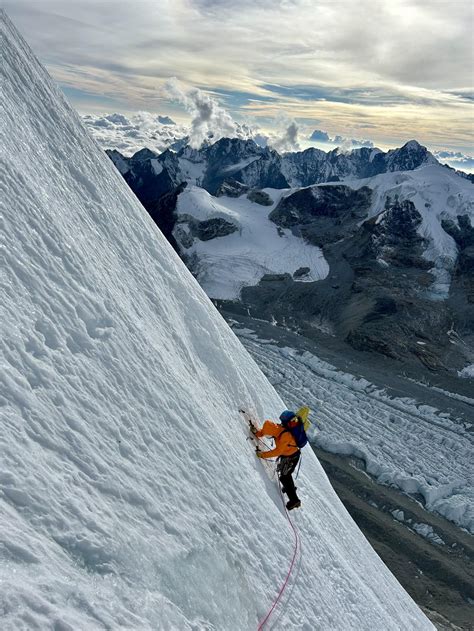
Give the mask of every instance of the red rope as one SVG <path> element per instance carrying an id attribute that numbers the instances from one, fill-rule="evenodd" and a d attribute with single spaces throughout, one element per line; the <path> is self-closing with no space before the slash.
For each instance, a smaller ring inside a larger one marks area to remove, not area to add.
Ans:
<path id="1" fill-rule="evenodd" d="M 288 511 L 285 504 L 283 495 L 280 488 L 280 493 L 284 507 L 286 516 L 291 527 L 293 531 L 295 539 L 295 546 L 290 566 L 284 582 L 281 587 L 278 594 L 273 603 L 270 609 L 264 619 L 260 622 L 258 627 L 258 631 L 261 631 L 267 622 L 282 596 L 288 583 L 289 578 L 293 569 L 295 562 L 299 546 L 299 537 L 296 529 L 293 523 L 290 518 Z"/>

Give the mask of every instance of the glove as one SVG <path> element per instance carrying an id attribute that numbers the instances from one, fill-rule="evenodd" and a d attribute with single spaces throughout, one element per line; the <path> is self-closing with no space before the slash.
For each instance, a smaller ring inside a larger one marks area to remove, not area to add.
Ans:
<path id="1" fill-rule="evenodd" d="M 263 458 L 263 455 L 261 451 L 259 450 L 256 451 L 256 456 L 259 458 Z"/>
<path id="2" fill-rule="evenodd" d="M 256 427 L 252 424 L 250 424 L 250 430 L 253 435 L 255 435 L 257 432 L 258 431 Z"/>

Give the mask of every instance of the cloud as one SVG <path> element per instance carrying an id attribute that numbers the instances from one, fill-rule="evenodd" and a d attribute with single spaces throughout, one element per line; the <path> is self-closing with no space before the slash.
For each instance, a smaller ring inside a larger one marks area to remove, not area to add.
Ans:
<path id="1" fill-rule="evenodd" d="M 324 131 L 320 130 L 314 130 L 311 135 L 309 139 L 309 140 L 321 142 L 326 143 L 326 142 L 330 142 L 330 139 L 328 133 Z"/>
<path id="2" fill-rule="evenodd" d="M 157 110 L 183 122 L 182 106 L 167 107 L 159 90 L 170 77 L 177 76 L 186 85 L 193 85 L 207 95 L 218 92 L 231 119 L 238 122 L 243 113 L 269 122 L 280 112 L 295 120 L 322 119 L 333 129 L 356 129 L 361 120 L 374 129 L 373 136 L 378 145 L 391 144 L 416 136 L 425 144 L 468 150 L 468 136 L 471 124 L 472 70 L 472 3 L 468 0 L 429 3 L 424 0 L 371 0 L 324 2 L 313 0 L 241 0 L 140 0 L 138 12 L 135 3 L 115 3 L 113 12 L 109 2 L 46 0 L 4 0 L 3 6 L 55 78 L 82 111 L 117 111 Z"/>
<path id="3" fill-rule="evenodd" d="M 367 140 L 350 138 L 346 138 L 340 135 L 336 135 L 333 140 L 334 143 L 339 145 L 341 148 L 352 147 L 350 148 L 359 147 L 366 147 L 373 148 L 374 144 L 371 140 Z"/>
<path id="4" fill-rule="evenodd" d="M 468 172 L 474 172 L 474 156 L 448 150 L 439 150 L 433 152 L 434 156 L 442 163 L 446 163 L 450 166 L 456 169 L 464 170 Z"/>
<path id="5" fill-rule="evenodd" d="M 83 121 L 103 149 L 116 149 L 127 156 L 131 155 L 145 147 L 159 153 L 171 147 L 176 150 L 183 144 L 187 144 L 194 133 L 195 146 L 199 146 L 204 138 L 214 142 L 224 135 L 246 139 L 252 139 L 261 146 L 267 146 L 268 136 L 256 127 L 244 123 L 240 124 L 236 123 L 228 124 L 226 112 L 215 102 L 209 104 L 208 100 L 201 94 L 197 100 L 196 108 L 201 107 L 190 125 L 175 124 L 169 117 L 142 111 L 130 116 L 118 113 L 94 115 L 86 114 L 81 117 Z M 195 90 L 189 89 L 185 94 L 195 95 Z M 202 107 L 202 102 L 207 103 L 206 108 Z"/>
<path id="6" fill-rule="evenodd" d="M 267 135 L 260 133 L 256 133 L 256 134 L 252 136 L 252 138 L 256 144 L 262 147 L 266 147 L 268 144 L 269 138 Z"/>
<path id="7" fill-rule="evenodd" d="M 89 67 L 93 64 L 114 74 L 149 76 L 150 80 L 178 76 L 193 85 L 212 87 L 246 89 L 256 96 L 260 84 L 266 82 L 283 86 L 315 84 L 336 89 L 363 89 L 390 83 L 449 90 L 463 89 L 471 83 L 471 46 L 472 8 L 469 0 L 456 0 L 456 10 L 452 9 L 451 2 L 427 2 L 423 0 L 392 0 L 389 4 L 376 0 L 342 0 L 336 3 L 296 0 L 281 2 L 266 0 L 240 2 L 196 0 L 140 0 L 140 11 L 136 10 L 135 3 L 118 3 L 112 13 L 109 3 L 86 0 L 65 3 L 60 0 L 4 0 L 4 5 L 48 63 L 65 63 Z"/>
<path id="8" fill-rule="evenodd" d="M 83 115 L 82 120 L 103 149 L 116 149 L 128 157 L 145 147 L 160 153 L 178 141 L 187 137 L 189 130 L 188 126 L 166 123 L 168 117 L 158 116 L 145 111 L 141 111 L 134 115 L 129 117 L 119 113 L 95 115 Z"/>
<path id="9" fill-rule="evenodd" d="M 296 151 L 300 151 L 300 146 L 298 140 L 298 126 L 295 120 L 289 122 L 286 128 L 280 136 L 274 137 L 269 140 L 269 144 L 277 151 L 281 153 Z"/>
<path id="10" fill-rule="evenodd" d="M 172 78 L 165 85 L 165 91 L 171 100 L 175 100 L 184 106 L 192 118 L 190 127 L 189 144 L 195 148 L 199 148 L 205 140 L 211 137 L 216 140 L 222 137 L 233 137 L 237 135 L 237 125 L 228 112 L 220 106 L 217 100 L 197 88 L 192 88 L 186 89 L 176 78 Z"/>
<path id="11" fill-rule="evenodd" d="M 348 138 L 338 135 L 331 138 L 328 133 L 322 130 L 314 130 L 309 138 L 310 141 L 326 144 L 331 144 L 339 146 L 341 149 L 346 150 L 358 147 L 365 147 L 374 148 L 374 143 L 370 140 L 362 139 Z"/>
<path id="12" fill-rule="evenodd" d="M 108 115 L 104 115 L 104 120 L 106 120 L 117 125 L 121 125 L 123 126 L 130 125 L 130 122 L 128 118 L 122 114 L 116 113 Z"/>

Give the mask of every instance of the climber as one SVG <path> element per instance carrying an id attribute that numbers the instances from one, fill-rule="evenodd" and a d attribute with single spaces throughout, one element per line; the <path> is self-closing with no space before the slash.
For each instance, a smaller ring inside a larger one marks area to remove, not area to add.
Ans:
<path id="1" fill-rule="evenodd" d="M 286 506 L 288 510 L 300 507 L 301 503 L 297 495 L 295 485 L 292 476 L 300 458 L 300 449 L 307 441 L 303 422 L 294 411 L 285 410 L 280 416 L 281 425 L 267 419 L 260 430 L 253 426 L 252 432 L 257 439 L 267 435 L 275 439 L 275 448 L 268 451 L 261 451 L 257 449 L 257 457 L 264 459 L 277 457 L 277 471 L 283 492 L 289 497 Z"/>

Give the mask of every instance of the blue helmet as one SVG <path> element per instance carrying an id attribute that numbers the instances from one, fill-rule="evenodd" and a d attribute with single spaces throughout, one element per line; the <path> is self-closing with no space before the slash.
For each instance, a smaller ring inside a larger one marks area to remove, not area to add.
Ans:
<path id="1" fill-rule="evenodd" d="M 281 414 L 279 418 L 282 423 L 282 425 L 285 425 L 295 418 L 296 415 L 294 411 L 286 410 L 281 413 Z"/>

